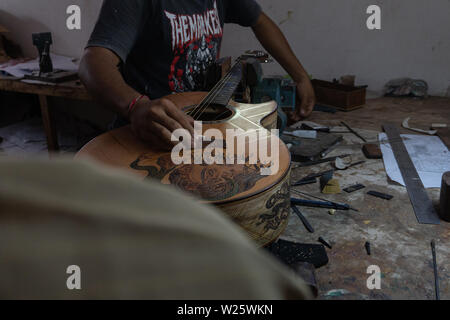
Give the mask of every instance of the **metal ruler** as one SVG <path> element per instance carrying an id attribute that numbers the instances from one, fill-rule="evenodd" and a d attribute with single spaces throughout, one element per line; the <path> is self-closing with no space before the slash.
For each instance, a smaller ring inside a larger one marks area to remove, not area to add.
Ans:
<path id="1" fill-rule="evenodd" d="M 432 224 L 436 225 L 440 224 L 440 219 L 437 214 L 420 178 L 414 165 L 409 155 L 397 128 L 394 124 L 386 123 L 383 126 L 396 159 L 409 195 L 412 204 L 417 218 L 418 222 L 422 224 Z"/>

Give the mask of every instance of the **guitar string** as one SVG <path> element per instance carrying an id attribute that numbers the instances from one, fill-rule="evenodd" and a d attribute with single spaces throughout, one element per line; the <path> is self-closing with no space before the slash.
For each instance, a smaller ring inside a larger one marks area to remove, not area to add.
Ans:
<path id="1" fill-rule="evenodd" d="M 186 114 L 191 115 L 196 112 L 198 111 L 200 106 L 207 100 L 210 99 L 211 95 L 212 92 L 217 89 L 221 85 L 222 81 L 225 81 L 225 79 L 228 75 L 228 74 L 216 84 L 208 95 L 193 109 Z"/>
<path id="2" fill-rule="evenodd" d="M 199 115 L 197 111 L 196 113 L 197 114 L 193 116 L 198 118 L 197 119 L 205 112 L 208 107 L 220 93 L 220 92 L 227 83 L 228 80 L 233 76 L 233 72 L 236 66 L 241 62 L 242 58 L 240 56 L 235 62 L 226 76 L 218 83 L 220 88 L 216 88 L 212 90 L 213 94 L 209 97 L 208 98 L 209 94 L 199 106 L 202 104 L 206 105 L 199 108 L 200 111 Z"/>
<path id="3" fill-rule="evenodd" d="M 202 114 L 220 93 L 220 92 L 226 84 L 228 80 L 232 77 L 232 74 L 233 68 L 238 64 L 236 63 L 223 79 L 220 81 L 218 83 L 203 101 L 199 104 L 193 117 L 198 119 L 199 119 Z"/>
<path id="4" fill-rule="evenodd" d="M 192 116 L 194 119 L 198 116 L 201 115 L 201 111 L 204 105 L 215 98 L 214 93 L 214 91 L 211 91 L 195 108 L 188 113 L 188 115 Z M 221 81 L 225 81 L 217 83 L 215 87 L 211 90 L 220 90 L 222 87 L 223 83 L 229 79 L 227 74 Z"/>
<path id="5" fill-rule="evenodd" d="M 216 85 L 212 88 L 210 93 L 217 89 L 221 84 L 221 83 L 225 81 L 225 78 L 231 73 L 231 69 L 225 76 L 225 77 L 216 83 Z M 209 94 L 190 112 L 192 115 L 192 112 L 197 112 L 195 111 L 199 110 L 199 106 L 201 106 L 208 98 L 209 100 L 210 94 Z"/>
<path id="6" fill-rule="evenodd" d="M 227 82 L 231 77 L 231 73 L 223 78 L 223 82 L 219 84 L 219 86 L 215 89 L 214 93 L 212 90 L 210 93 L 204 100 L 201 104 L 199 104 L 193 117 L 197 121 L 204 112 L 205 112 L 208 107 L 220 93 L 220 92 L 226 84 L 226 80 Z"/>

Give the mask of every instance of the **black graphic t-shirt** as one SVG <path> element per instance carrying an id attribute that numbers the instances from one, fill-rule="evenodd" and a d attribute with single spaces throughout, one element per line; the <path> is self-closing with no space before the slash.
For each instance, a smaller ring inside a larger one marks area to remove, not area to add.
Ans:
<path id="1" fill-rule="evenodd" d="M 174 92 L 194 91 L 199 89 L 197 78 L 204 73 L 207 67 L 219 57 L 224 23 L 235 23 L 245 26 L 254 26 L 261 12 L 260 6 L 253 0 L 104 0 L 100 15 L 94 30 L 88 43 L 88 47 L 93 46 L 103 47 L 111 50 L 120 57 L 123 63 L 122 68 L 122 73 L 126 82 L 140 93 L 148 95 L 152 99 L 156 99 Z"/>

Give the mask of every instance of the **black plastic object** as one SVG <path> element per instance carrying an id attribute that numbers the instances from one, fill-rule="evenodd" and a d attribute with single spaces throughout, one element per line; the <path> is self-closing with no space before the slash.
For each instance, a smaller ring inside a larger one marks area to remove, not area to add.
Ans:
<path id="1" fill-rule="evenodd" d="M 394 196 L 390 195 L 374 191 L 371 191 L 367 192 L 367 194 L 372 196 L 387 200 L 391 200 L 393 197 Z"/>
<path id="2" fill-rule="evenodd" d="M 300 262 L 306 262 L 311 264 L 315 266 L 315 268 L 319 268 L 327 264 L 329 260 L 324 246 L 317 244 L 304 244 L 283 240 L 279 240 L 266 247 L 267 250 L 273 254 L 280 260 L 289 266 L 293 268 Z"/>
<path id="3" fill-rule="evenodd" d="M 371 246 L 370 242 L 366 242 L 365 245 L 366 251 L 369 256 L 371 255 Z"/>
<path id="4" fill-rule="evenodd" d="M 358 184 L 354 185 L 344 189 L 343 190 L 348 193 L 356 192 L 357 191 L 365 188 L 365 186 L 361 184 Z"/>
<path id="5" fill-rule="evenodd" d="M 52 37 L 51 33 L 48 32 L 44 33 L 36 33 L 32 34 L 32 38 L 33 44 L 37 47 L 39 54 L 39 64 L 41 73 L 49 73 L 53 72 L 53 66 L 52 61 L 50 55 L 50 47 L 52 43 Z"/>
<path id="6" fill-rule="evenodd" d="M 320 237 L 319 236 L 318 240 L 321 244 L 322 242 L 322 244 L 330 249 L 332 249 L 332 247 L 324 238 Z"/>

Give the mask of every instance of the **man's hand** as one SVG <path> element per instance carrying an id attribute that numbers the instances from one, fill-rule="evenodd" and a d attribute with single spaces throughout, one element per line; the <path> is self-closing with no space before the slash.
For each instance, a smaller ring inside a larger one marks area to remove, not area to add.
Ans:
<path id="1" fill-rule="evenodd" d="M 194 129 L 193 128 L 194 120 L 181 111 L 176 105 L 169 100 L 165 98 L 150 101 L 148 98 L 144 98 L 137 103 L 130 115 L 130 120 L 133 131 L 138 137 L 154 146 L 156 149 L 161 150 L 170 151 L 175 143 L 171 141 L 172 133 L 176 130 L 182 128 L 188 130 L 191 134 L 193 136 Z"/>
<path id="2" fill-rule="evenodd" d="M 295 112 L 291 116 L 292 120 L 297 122 L 302 120 L 310 116 L 312 112 L 315 105 L 315 95 L 313 87 L 310 80 L 308 78 L 304 78 L 301 82 L 297 83 L 297 89 L 296 108 Z"/>

